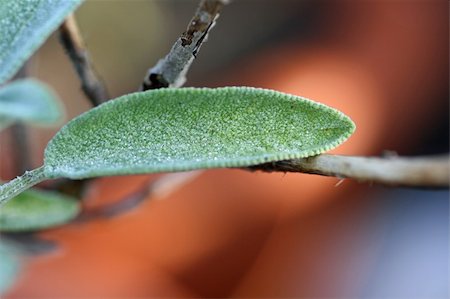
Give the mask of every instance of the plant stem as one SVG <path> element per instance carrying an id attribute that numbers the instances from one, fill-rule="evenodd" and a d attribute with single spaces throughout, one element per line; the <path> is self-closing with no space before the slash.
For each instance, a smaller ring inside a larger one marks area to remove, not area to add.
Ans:
<path id="1" fill-rule="evenodd" d="M 70 14 L 60 27 L 60 39 L 62 44 L 71 60 L 81 82 L 82 89 L 88 99 L 89 99 L 93 106 L 97 106 L 104 102 L 108 99 L 108 93 L 103 83 L 97 75 L 89 58 L 89 54 L 86 48 L 76 22 L 74 15 Z"/>
<path id="2" fill-rule="evenodd" d="M 144 186 L 135 192 L 125 197 L 118 202 L 106 205 L 97 210 L 83 213 L 79 219 L 81 221 L 87 221 L 99 218 L 112 217 L 118 216 L 138 207 L 144 201 L 151 198 L 163 199 L 165 198 L 180 188 L 189 183 L 199 176 L 203 172 L 199 170 L 194 171 L 175 173 L 171 173 L 163 175 L 151 183 L 146 182 Z"/>
<path id="3" fill-rule="evenodd" d="M 449 156 L 413 157 L 360 157 L 344 156 L 323 154 L 317 156 L 300 159 L 296 159 L 263 164 L 250 167 L 247 169 L 254 170 L 260 170 L 268 172 L 278 171 L 285 172 L 296 172 L 343 178 L 350 178 L 362 182 L 368 182 L 394 186 L 440 188 L 449 188 L 450 174 Z"/>
<path id="4" fill-rule="evenodd" d="M 31 171 L 26 171 L 23 175 L 16 178 L 0 186 L 0 206 L 7 202 L 10 199 L 14 197 L 25 190 L 41 182 L 46 179 L 44 171 L 44 165 L 38 168 Z"/>

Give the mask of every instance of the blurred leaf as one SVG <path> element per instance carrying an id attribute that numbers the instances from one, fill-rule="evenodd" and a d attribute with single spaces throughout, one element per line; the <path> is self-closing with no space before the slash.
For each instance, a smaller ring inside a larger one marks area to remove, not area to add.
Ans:
<path id="1" fill-rule="evenodd" d="M 37 124 L 48 125 L 59 121 L 62 117 L 62 109 L 57 96 L 48 86 L 36 80 L 29 79 L 15 81 L 0 88 L 0 129 L 15 121 L 31 122 Z"/>
<path id="2" fill-rule="evenodd" d="M 77 8 L 81 4 L 82 0 L 0 0 L 0 84 L 9 79 L 17 72 L 22 65 L 45 41 L 54 30 L 62 23 L 66 16 Z"/>
<path id="3" fill-rule="evenodd" d="M 19 248 L 10 243 L 8 243 L 3 240 L 0 243 L 0 294 L 4 294 L 11 286 L 14 282 L 19 272 L 21 264 L 21 258 L 19 252 Z"/>
<path id="4" fill-rule="evenodd" d="M 216 89 L 198 88 L 164 89 L 126 95 L 95 108 L 73 120 L 63 127 L 49 143 L 45 152 L 44 172 L 47 177 L 67 177 L 76 179 L 99 176 L 174 171 L 182 171 L 203 168 L 228 167 L 241 167 L 273 161 L 312 156 L 334 148 L 346 140 L 354 130 L 354 124 L 347 116 L 327 106 L 302 98 L 274 91 L 244 87 L 228 87 Z"/>
<path id="5" fill-rule="evenodd" d="M 43 191 L 29 190 L 18 195 L 9 201 L 0 208 L 0 231 L 5 232 L 16 232 L 33 231 L 41 229 L 48 228 L 66 223 L 76 217 L 80 210 L 79 201 L 71 197 L 56 193 Z"/>

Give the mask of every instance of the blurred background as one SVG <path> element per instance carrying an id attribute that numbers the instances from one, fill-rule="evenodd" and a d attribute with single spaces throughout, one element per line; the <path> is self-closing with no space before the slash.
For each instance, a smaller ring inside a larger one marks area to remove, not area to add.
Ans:
<path id="1" fill-rule="evenodd" d="M 31 235 L 14 236 L 17 241 L 33 247 L 18 280 L 4 298 L 110 298 L 189 297 L 402 298 L 447 298 L 449 294 L 449 190 L 421 190 L 379 187 L 347 180 L 338 184 L 339 179 L 300 174 L 248 172 L 240 170 L 218 169 L 205 171 L 170 194 L 153 196 L 118 215 L 79 219 L 70 224 Z M 225 8 L 189 72 L 186 86 L 218 86 L 241 85 L 269 88 L 310 98 L 341 110 L 355 121 L 358 131 L 334 153 L 353 155 L 380 155 L 387 151 L 408 155 L 449 153 L 449 38 L 447 1 L 293 1 L 235 0 Z M 198 1 L 86 1 L 75 14 L 95 65 L 113 97 L 136 91 L 148 69 L 164 56 L 187 25 L 197 6 Z M 68 120 L 90 108 L 71 65 L 54 33 L 28 64 L 30 74 L 50 84 L 64 100 Z M 84 213 L 99 211 L 109 204 L 123 200 L 157 179 L 159 175 L 101 178 L 93 181 L 83 196 Z M 13 162 L 14 151 L 10 129 L 0 133 L 1 159 L 1 179 L 6 180 L 18 175 Z M 28 129 L 33 168 L 41 165 L 45 146 L 57 129 Z"/>

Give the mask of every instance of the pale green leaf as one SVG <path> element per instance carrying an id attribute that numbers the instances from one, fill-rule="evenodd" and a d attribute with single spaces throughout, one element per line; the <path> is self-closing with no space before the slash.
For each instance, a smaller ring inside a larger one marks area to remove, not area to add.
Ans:
<path id="1" fill-rule="evenodd" d="M 0 208 L 0 231 L 5 232 L 14 232 L 33 231 L 48 228 L 66 223 L 71 220 L 79 213 L 80 209 L 79 201 L 71 197 L 58 193 L 46 191 L 28 190 L 18 195 L 10 200 Z"/>
<path id="2" fill-rule="evenodd" d="M 20 249 L 12 243 L 2 240 L 0 243 L 0 294 L 3 294 L 12 286 L 18 275 L 21 267 L 22 261 Z"/>
<path id="3" fill-rule="evenodd" d="M 57 122 L 61 120 L 63 114 L 61 105 L 57 96 L 48 86 L 36 80 L 29 79 L 15 81 L 0 88 L 0 129 L 15 121 L 28 122 L 43 125 L 49 125 Z"/>
<path id="4" fill-rule="evenodd" d="M 63 127 L 47 146 L 45 153 L 44 171 L 47 177 L 66 177 L 75 179 L 99 176 L 191 170 L 200 168 L 239 167 L 274 161 L 312 156 L 334 148 L 346 140 L 354 130 L 354 124 L 348 117 L 334 109 L 303 98 L 274 91 L 244 87 L 229 87 L 216 89 L 200 88 L 163 89 L 127 95 L 104 104 L 76 118 Z"/>
<path id="5" fill-rule="evenodd" d="M 313 156 L 334 148 L 345 141 L 354 131 L 355 125 L 347 116 L 334 109 L 307 99 L 274 91 L 247 87 L 226 87 L 217 89 L 200 88 L 160 89 L 126 95 L 101 105 L 72 120 L 57 133 L 47 146 L 44 157 L 44 165 L 0 187 L 0 203 L 27 188 L 45 179 L 61 177 L 76 179 L 100 176 L 182 171 L 204 168 L 243 167 L 274 161 Z"/>
<path id="6" fill-rule="evenodd" d="M 66 16 L 72 12 L 81 4 L 82 0 L 0 0 L 0 84 L 11 78 L 19 69 L 22 65 L 45 41 L 52 32 L 62 23 Z"/>

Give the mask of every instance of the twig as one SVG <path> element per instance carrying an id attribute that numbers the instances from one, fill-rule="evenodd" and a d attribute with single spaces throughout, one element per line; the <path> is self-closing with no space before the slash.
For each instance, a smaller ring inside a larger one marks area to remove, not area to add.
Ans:
<path id="1" fill-rule="evenodd" d="M 0 206 L 6 203 L 10 199 L 33 186 L 45 180 L 46 178 L 44 171 L 44 167 L 42 166 L 30 171 L 26 171 L 23 175 L 16 178 L 6 183 L 0 185 Z"/>
<path id="2" fill-rule="evenodd" d="M 73 14 L 70 14 L 60 27 L 59 31 L 60 33 L 60 40 L 72 62 L 79 77 L 81 82 L 83 91 L 94 107 L 97 106 L 104 102 L 108 99 L 108 95 L 104 85 L 97 75 L 89 58 L 89 56 L 80 33 L 75 19 Z"/>
<path id="3" fill-rule="evenodd" d="M 147 199 L 152 198 L 163 199 L 185 185 L 186 185 L 192 181 L 201 174 L 201 171 L 188 171 L 190 172 L 173 173 L 167 174 L 162 176 L 148 185 L 148 183 L 142 188 L 125 197 L 118 202 L 104 206 L 97 210 L 82 213 L 77 219 L 78 222 L 82 222 L 99 218 L 105 218 L 118 216 L 136 208 Z"/>
<path id="4" fill-rule="evenodd" d="M 270 172 L 276 171 L 289 172 L 297 172 L 354 179 L 363 182 L 369 182 L 387 185 L 411 187 L 428 187 L 449 188 L 450 172 L 449 156 L 411 157 L 389 157 L 385 158 L 373 157 L 361 157 L 330 155 L 324 154 L 318 156 L 301 159 L 296 159 L 264 164 L 251 167 L 248 169 L 255 170 L 260 170 Z"/>
<path id="5" fill-rule="evenodd" d="M 166 197 L 175 191 L 179 188 L 189 183 L 198 177 L 202 172 L 200 169 L 195 171 L 184 172 L 167 174 L 156 180 L 151 186 L 151 192 L 152 196 L 162 199 Z"/>
<path id="6" fill-rule="evenodd" d="M 183 85 L 186 80 L 186 74 L 201 46 L 207 39 L 207 35 L 215 23 L 223 6 L 229 2 L 228 0 L 201 0 L 198 8 L 194 16 L 191 20 L 186 30 L 177 40 L 166 57 L 162 59 L 152 68 L 148 72 L 142 84 L 142 90 L 154 89 L 168 87 L 179 87 Z"/>

